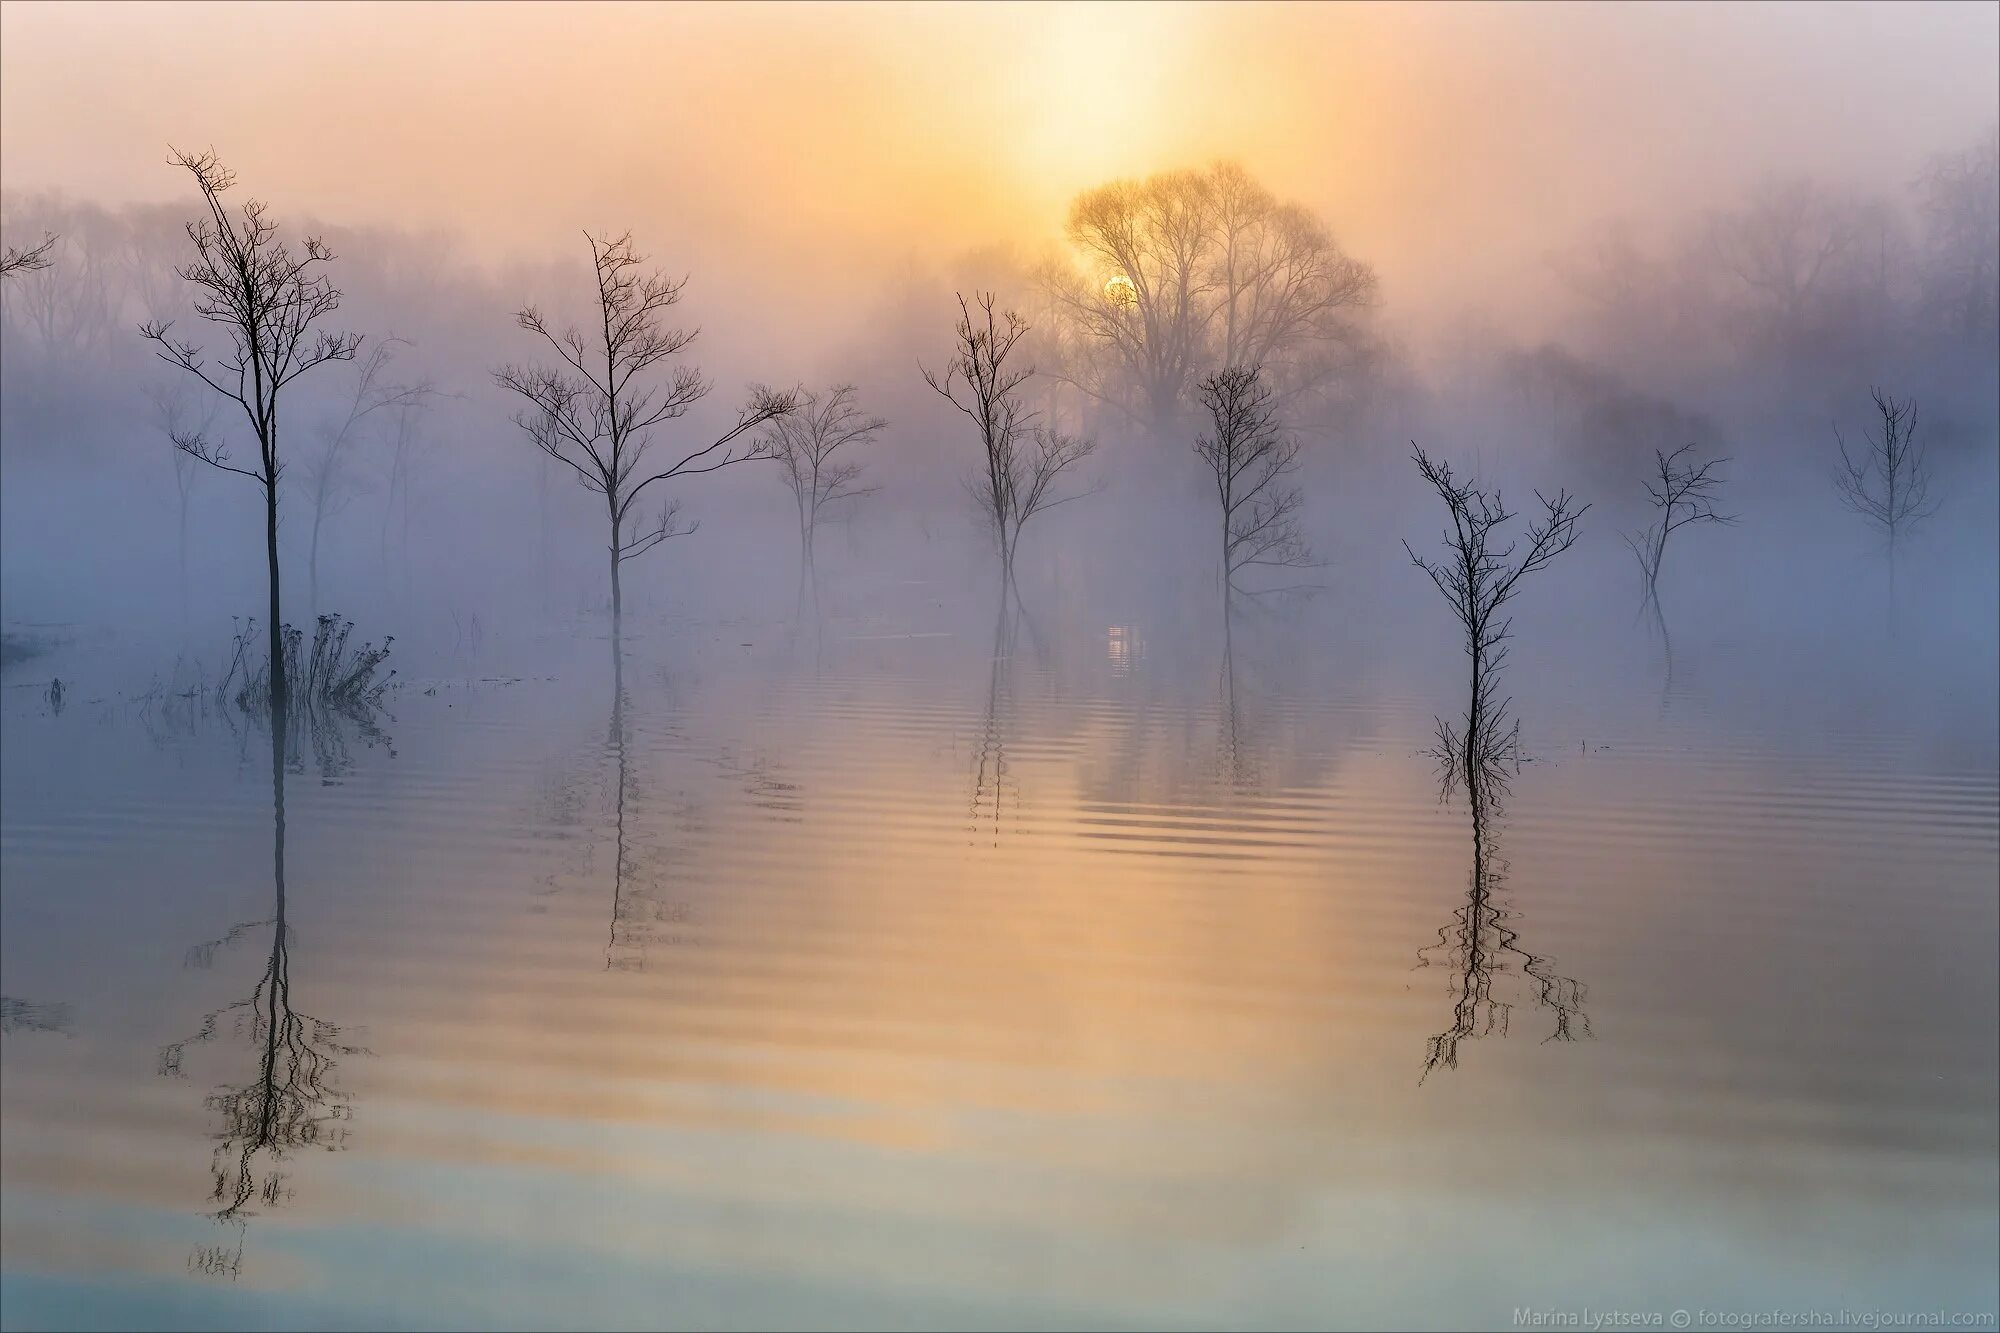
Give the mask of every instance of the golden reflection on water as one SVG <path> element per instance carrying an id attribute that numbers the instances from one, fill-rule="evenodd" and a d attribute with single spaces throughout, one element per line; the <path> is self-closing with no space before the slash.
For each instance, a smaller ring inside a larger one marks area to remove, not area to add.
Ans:
<path id="1" fill-rule="evenodd" d="M 1869 1243 L 1889 1284 L 1979 1240 L 1977 1190 L 1993 1180 L 1991 1056 L 1964 1060 L 1962 1006 L 1912 1039 L 1893 1001 L 1816 981 L 1866 968 L 1878 947 L 1861 913 L 1886 866 L 1923 865 L 1931 975 L 1905 987 L 1961 996 L 1981 965 L 1963 942 L 1993 920 L 1990 785 L 1931 775 L 1928 823 L 1864 816 L 1846 776 L 1755 753 L 1697 765 L 1648 740 L 1527 768 L 1477 854 L 1465 801 L 1439 804 L 1415 705 L 1288 689 L 1239 645 L 1216 682 L 1151 677 L 1137 627 L 1111 625 L 1101 667 L 1078 670 L 1003 623 L 992 658 L 914 644 L 870 645 L 894 670 L 709 674 L 663 687 L 640 669 L 612 722 L 566 687 L 402 707 L 395 755 L 367 754 L 330 785 L 291 779 L 282 984 L 296 1030 L 338 1047 L 339 1133 L 276 1141 L 281 1190 L 214 1203 L 215 1144 L 228 1145 L 259 1022 L 180 1048 L 177 1080 L 153 1073 L 157 1053 L 271 982 L 269 936 L 184 969 L 186 946 L 269 910 L 270 818 L 227 744 L 192 738 L 162 796 L 160 756 L 107 733 L 85 742 L 128 766 L 74 816 L 81 782 L 45 750 L 48 792 L 8 786 L 8 895 L 72 891 L 32 923 L 57 969 L 10 951 L 9 983 L 73 1001 L 75 1032 L 9 1033 L 4 1046 L 8 1265 L 25 1271 L 319 1293 L 352 1280 L 351 1226 L 434 1262 L 440 1277 L 395 1297 L 449 1323 L 465 1246 L 494 1255 L 488 1322 L 800 1322 L 835 1290 L 881 1319 L 1276 1323 L 1403 1308 L 1429 1280 L 1414 1237 L 1473 1246 L 1475 1274 L 1429 1307 L 1466 1313 L 1517 1263 L 1554 1245 L 1628 1277 L 1610 1238 L 1649 1228 L 1718 1290 L 1755 1290 L 1776 1264 L 1821 1275 L 1816 1247 L 1766 1217 L 1809 1180 L 1843 1245 Z M 628 1266 L 655 1256 L 724 1284 L 716 1306 L 680 1306 Z M 75 836 L 132 807 L 148 813 L 123 840 Z M 1856 1204 L 1888 1194 L 1918 1210 L 1892 1227 Z M 545 1287 L 506 1270 L 526 1251 L 553 1265 Z M 1879 1152 L 1917 1126 L 1927 1153 Z M 1809 1029 L 1790 1021 L 1805 993 L 1820 1012 Z"/>

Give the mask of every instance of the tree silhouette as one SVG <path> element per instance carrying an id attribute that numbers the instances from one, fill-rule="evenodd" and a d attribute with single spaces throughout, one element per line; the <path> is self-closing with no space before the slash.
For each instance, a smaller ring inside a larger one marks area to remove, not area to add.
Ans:
<path id="1" fill-rule="evenodd" d="M 1931 475 L 1924 446 L 1917 440 L 1918 409 L 1914 400 L 1900 401 L 1878 389 L 1870 389 L 1880 424 L 1852 453 L 1836 425 L 1835 432 L 1841 463 L 1833 478 L 1841 503 L 1869 523 L 1885 541 L 1889 564 L 1892 596 L 1895 588 L 1897 547 L 1916 526 L 1936 513 L 1941 502 L 1930 499 Z"/>
<path id="2" fill-rule="evenodd" d="M 1304 494 L 1291 480 L 1297 469 L 1299 443 L 1283 431 L 1277 419 L 1273 392 L 1258 366 L 1231 366 L 1201 379 L 1197 394 L 1210 419 L 1211 431 L 1198 437 L 1193 449 L 1213 473 L 1221 515 L 1221 559 L 1225 585 L 1233 586 L 1240 572 L 1253 567 L 1301 567 L 1314 563 L 1297 521 Z"/>
<path id="3" fill-rule="evenodd" d="M 1656 474 L 1644 484 L 1652 503 L 1659 512 L 1659 518 L 1637 537 L 1626 533 L 1624 539 L 1640 565 L 1648 604 L 1658 607 L 1658 581 L 1669 537 L 1681 528 L 1696 523 L 1733 524 L 1736 517 L 1715 510 L 1715 493 L 1724 482 L 1714 471 L 1729 459 L 1714 459 L 1698 462 L 1691 456 L 1697 446 L 1689 443 L 1669 453 L 1655 450 Z"/>
<path id="4" fill-rule="evenodd" d="M 367 419 L 381 410 L 417 407 L 434 391 L 429 383 L 402 384 L 386 381 L 385 374 L 399 347 L 408 347 L 406 340 L 391 337 L 379 341 L 362 362 L 356 382 L 324 436 L 319 449 L 305 460 L 303 489 L 312 514 L 308 545 L 309 610 L 319 614 L 319 558 L 323 528 L 327 522 L 345 508 L 361 484 L 350 464 L 350 453 Z"/>
<path id="5" fill-rule="evenodd" d="M 282 666 L 282 625 L 278 531 L 279 482 L 283 464 L 280 452 L 280 407 L 285 389 L 320 364 L 354 358 L 362 336 L 314 329 L 315 324 L 338 308 L 342 296 L 321 271 L 333 255 L 317 237 L 310 237 L 296 256 L 281 239 L 264 203 L 251 199 L 233 216 L 221 198 L 237 181 L 211 150 L 200 153 L 172 150 L 170 162 L 190 172 L 209 213 L 185 227 L 196 258 L 176 271 L 195 291 L 194 310 L 200 319 L 221 329 L 231 348 L 211 362 L 198 343 L 172 336 L 174 321 L 148 321 L 139 331 L 158 345 L 158 355 L 242 407 L 259 447 L 255 469 L 233 466 L 226 449 L 196 430 L 175 437 L 175 444 L 200 461 L 258 482 L 265 497 L 269 644 L 273 704 L 281 713 L 289 693 Z"/>
<path id="6" fill-rule="evenodd" d="M 834 504 L 873 492 L 859 481 L 863 463 L 841 453 L 869 443 L 888 423 L 883 418 L 864 415 L 856 404 L 856 386 L 843 383 L 824 392 L 804 394 L 796 411 L 770 423 L 762 447 L 776 462 L 795 501 L 800 537 L 800 602 L 809 586 L 817 596 L 815 540 L 824 512 Z"/>
<path id="7" fill-rule="evenodd" d="M 1422 476 L 1447 504 L 1452 524 L 1444 536 L 1448 554 L 1443 560 L 1419 557 L 1406 541 L 1403 546 L 1415 565 L 1426 573 L 1450 605 L 1465 634 L 1465 649 L 1471 663 L 1471 694 L 1461 733 L 1440 719 L 1437 725 L 1442 756 L 1454 764 L 1461 780 L 1471 786 L 1475 777 L 1515 751 L 1517 729 L 1509 720 L 1510 701 L 1498 693 L 1498 680 L 1511 634 L 1511 619 L 1500 614 L 1526 577 L 1540 571 L 1575 542 L 1577 518 L 1587 509 L 1562 490 L 1551 500 L 1536 493 L 1545 514 L 1527 528 L 1525 550 L 1515 541 L 1503 541 L 1497 534 L 1516 515 L 1506 509 L 1498 491 L 1488 492 L 1457 478 L 1448 462 L 1434 460 L 1414 445 L 1414 459 Z"/>
<path id="8" fill-rule="evenodd" d="M 42 241 L 30 247 L 8 247 L 0 252 L 0 279 L 20 273 L 38 271 L 48 268 L 52 262 L 50 255 L 59 238 L 53 233 L 45 235 Z"/>
<path id="9" fill-rule="evenodd" d="M 1198 171 L 1169 171 L 1138 181 L 1118 181 L 1084 192 L 1072 204 L 1066 234 L 1081 263 L 1047 272 L 1048 290 L 1070 334 L 1065 377 L 1095 398 L 1125 411 L 1155 431 L 1168 432 L 1188 405 L 1199 376 L 1213 366 L 1264 365 L 1280 400 L 1338 381 L 1354 315 L 1374 304 L 1377 283 L 1371 267 L 1346 255 L 1320 220 L 1296 204 L 1282 203 L 1233 162 Z"/>
<path id="10" fill-rule="evenodd" d="M 683 415 L 713 387 L 694 367 L 667 364 L 697 338 L 697 330 L 668 327 L 665 316 L 680 300 L 687 280 L 646 271 L 629 233 L 610 239 L 587 234 L 596 285 L 596 317 L 589 332 L 573 324 L 558 333 L 532 304 L 517 313 L 518 327 L 540 336 L 560 357 L 560 367 L 507 365 L 495 373 L 496 382 L 530 404 L 513 418 L 537 448 L 574 471 L 584 487 L 604 497 L 610 534 L 609 559 L 614 652 L 622 630 L 621 566 L 666 540 L 693 530 L 678 524 L 678 502 L 663 502 L 658 519 L 628 539 L 626 525 L 648 486 L 709 472 L 761 455 L 761 447 L 749 443 L 758 427 L 795 411 L 797 396 L 755 385 L 733 424 L 707 444 L 690 449 L 662 468 L 646 461 L 656 428 Z"/>
<path id="11" fill-rule="evenodd" d="M 1020 390 L 1036 371 L 1013 356 L 1030 327 L 1016 311 L 997 311 L 994 293 L 976 293 L 971 304 L 960 294 L 953 350 L 942 375 L 923 368 L 928 385 L 973 423 L 982 451 L 982 464 L 970 486 L 995 536 L 1003 582 L 1011 581 L 1022 528 L 1039 512 L 1078 497 L 1078 492 L 1059 496 L 1053 488 L 1060 475 L 1095 451 L 1095 441 L 1039 425 L 1039 414 L 1022 405 Z"/>

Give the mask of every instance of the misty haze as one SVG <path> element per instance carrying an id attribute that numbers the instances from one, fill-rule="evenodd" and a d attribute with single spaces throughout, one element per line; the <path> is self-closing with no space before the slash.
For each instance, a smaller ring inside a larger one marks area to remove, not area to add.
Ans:
<path id="1" fill-rule="evenodd" d="M 6 1329 L 1986 1327 L 2000 1301 L 2000 4 L 0 4 L 0 1325 Z"/>

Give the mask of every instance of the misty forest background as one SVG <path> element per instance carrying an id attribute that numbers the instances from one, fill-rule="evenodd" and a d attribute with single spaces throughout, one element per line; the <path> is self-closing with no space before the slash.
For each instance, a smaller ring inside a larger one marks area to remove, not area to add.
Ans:
<path id="1" fill-rule="evenodd" d="M 1674 625 L 1754 626 L 1776 615 L 1946 636 L 1991 657 L 2000 454 L 1995 358 L 2000 219 L 1994 130 L 1867 187 L 1770 173 L 1720 209 L 1607 220 L 1581 235 L 1549 237 L 1534 330 L 1492 308 L 1415 328 L 1398 318 L 1398 277 L 1341 245 L 1341 218 L 1319 216 L 1226 162 L 1086 190 L 1033 244 L 970 236 L 956 263 L 885 268 L 873 303 L 837 312 L 843 336 L 803 356 L 780 337 L 789 312 L 739 301 L 676 243 L 672 218 L 578 219 L 601 237 L 629 232 L 647 267 L 689 280 L 669 323 L 702 331 L 670 364 L 698 367 L 712 391 L 658 430 L 657 456 L 673 459 L 725 431 L 754 383 L 823 393 L 851 383 L 857 412 L 887 423 L 843 456 L 863 469 L 817 538 L 822 609 L 858 622 L 887 612 L 890 590 L 929 580 L 937 597 L 988 595 L 993 541 L 967 486 L 981 455 L 966 421 L 924 381 L 949 361 L 960 297 L 988 291 L 1025 321 L 1026 402 L 1051 427 L 1096 444 L 1063 478 L 1074 500 L 1038 517 L 1020 549 L 1019 577 L 1045 600 L 1090 599 L 1171 618 L 1187 603 L 1211 607 L 1217 580 L 1213 479 L 1193 446 L 1210 424 L 1197 395 L 1200 378 L 1235 363 L 1263 366 L 1279 422 L 1298 445 L 1299 533 L 1314 561 L 1246 585 L 1299 588 L 1344 611 L 1434 605 L 1400 542 L 1433 543 L 1446 515 L 1410 461 L 1412 442 L 1518 499 L 1563 486 L 1590 505 L 1560 608 L 1636 602 L 1640 577 L 1624 541 L 1654 520 L 1645 487 L 1658 450 L 1727 459 L 1722 505 L 1740 521 L 1687 539 L 1661 581 Z M 595 319 L 590 250 L 580 229 L 555 263 L 477 263 L 451 235 L 346 225 L 244 178 L 225 201 L 267 200 L 287 242 L 323 236 L 341 305 L 322 325 L 366 335 L 355 359 L 322 367 L 287 391 L 281 536 L 288 621 L 336 611 L 409 647 L 563 625 L 607 610 L 602 502 L 526 437 L 495 371 L 547 355 L 515 315 L 534 305 L 556 326 Z M 11 273 L 0 287 L 0 442 L 4 617 L 17 634 L 120 625 L 212 658 L 226 651 L 230 619 L 262 610 L 263 530 L 256 487 L 177 451 L 170 435 L 197 428 L 241 457 L 256 451 L 239 411 L 158 358 L 138 327 L 159 321 L 220 346 L 190 310 L 188 224 L 201 205 L 183 173 L 161 162 L 173 201 L 118 209 L 48 193 L 5 195 L 0 230 L 17 251 L 53 237 L 43 269 Z M 625 567 L 627 625 L 674 617 L 782 620 L 796 608 L 798 541 L 794 502 L 775 463 L 755 460 L 673 483 L 669 496 L 696 527 Z M 1836 427 L 1852 445 L 1877 426 L 1872 387 L 1915 402 L 1938 514 L 1901 545 L 1894 613 L 1880 535 L 1840 503 Z"/>

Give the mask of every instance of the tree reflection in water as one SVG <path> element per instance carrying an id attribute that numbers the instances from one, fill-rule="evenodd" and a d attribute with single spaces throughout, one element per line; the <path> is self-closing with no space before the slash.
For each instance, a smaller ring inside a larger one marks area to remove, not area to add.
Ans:
<path id="1" fill-rule="evenodd" d="M 339 1059 L 366 1051 L 343 1040 L 340 1026 L 298 1011 L 292 1002 L 291 929 L 287 917 L 285 780 L 289 756 L 308 740 L 321 762 L 322 779 L 332 781 L 325 758 L 348 755 L 339 715 L 325 714 L 295 726 L 280 707 L 269 721 L 273 807 L 273 912 L 270 918 L 238 924 L 221 937 L 189 950 L 188 965 L 208 968 L 218 953 L 270 931 L 265 965 L 249 996 L 207 1014 L 195 1034 L 161 1048 L 158 1071 L 165 1077 L 183 1077 L 188 1050 L 224 1039 L 246 1043 L 254 1053 L 253 1075 L 246 1083 L 221 1085 L 204 1103 L 215 1119 L 211 1162 L 213 1219 L 235 1229 L 230 1242 L 198 1247 L 187 1262 L 191 1272 L 233 1278 L 240 1273 L 247 1220 L 260 1208 L 278 1207 L 292 1195 L 283 1166 L 295 1153 L 308 1149 L 335 1151 L 344 1147 L 352 1101 L 335 1081 Z M 367 744 L 388 740 L 370 718 Z"/>
<path id="2" fill-rule="evenodd" d="M 1580 982 L 1554 973 L 1549 959 L 1526 950 L 1513 923 L 1519 918 L 1501 896 L 1508 869 L 1497 848 L 1498 821 L 1508 789 L 1508 770 L 1497 760 L 1466 770 L 1450 745 L 1443 750 L 1443 798 L 1462 785 L 1470 808 L 1473 854 L 1468 896 L 1438 933 L 1437 942 L 1418 951 L 1418 967 L 1440 966 L 1451 970 L 1451 1024 L 1429 1040 L 1421 1082 L 1439 1067 L 1456 1069 L 1461 1042 L 1507 1032 L 1513 1004 L 1496 994 L 1496 979 L 1512 972 L 1527 978 L 1535 1004 L 1549 1012 L 1553 1026 L 1546 1041 L 1570 1041 L 1593 1036 L 1585 1009 L 1586 989 Z"/>

